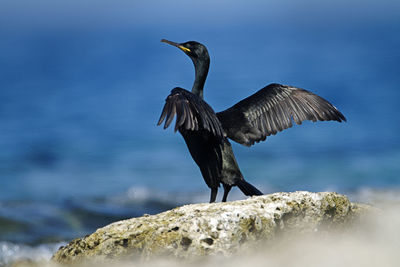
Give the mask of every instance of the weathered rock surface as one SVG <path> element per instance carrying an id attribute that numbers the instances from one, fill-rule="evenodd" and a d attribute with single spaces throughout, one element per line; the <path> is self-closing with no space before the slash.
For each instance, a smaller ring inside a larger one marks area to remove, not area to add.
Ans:
<path id="1" fill-rule="evenodd" d="M 319 193 L 301 192 L 279 193 L 249 198 L 245 200 L 223 203 L 185 205 L 163 213 L 120 221 L 99 229 L 94 233 L 83 238 L 74 240 L 66 246 L 59 249 L 52 258 L 55 262 L 64 263 L 116 259 L 147 259 L 156 256 L 171 256 L 179 258 L 207 255 L 230 255 L 240 248 L 253 245 L 260 241 L 271 240 L 284 233 L 310 233 L 327 231 L 333 228 L 346 226 L 368 210 L 368 205 L 353 204 L 344 196 L 336 193 L 326 192 Z"/>

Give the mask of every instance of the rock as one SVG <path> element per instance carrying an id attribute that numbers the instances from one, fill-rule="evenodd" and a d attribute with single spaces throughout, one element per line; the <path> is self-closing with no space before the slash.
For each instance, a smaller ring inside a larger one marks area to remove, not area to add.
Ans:
<path id="1" fill-rule="evenodd" d="M 334 228 L 346 226 L 368 210 L 368 206 L 351 203 L 347 197 L 336 193 L 326 192 L 319 193 L 301 192 L 279 193 L 249 198 L 245 200 L 224 203 L 202 204 L 193 204 L 180 207 L 155 215 L 146 215 L 142 217 L 116 222 L 99 229 L 92 234 L 80 239 L 76 239 L 56 252 L 52 259 L 59 263 L 75 263 L 85 261 L 133 259 L 145 260 L 158 256 L 170 256 L 178 258 L 187 258 L 195 256 L 212 255 L 231 255 L 239 249 L 254 245 L 261 241 L 271 240 L 286 233 L 300 233 L 304 234 L 327 231 Z"/>

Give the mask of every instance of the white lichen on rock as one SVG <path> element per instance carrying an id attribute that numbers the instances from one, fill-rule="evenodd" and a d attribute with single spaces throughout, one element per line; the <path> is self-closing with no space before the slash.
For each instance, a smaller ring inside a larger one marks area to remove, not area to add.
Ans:
<path id="1" fill-rule="evenodd" d="M 224 255 L 229 256 L 240 248 L 253 245 L 260 241 L 271 240 L 283 233 L 308 233 L 327 230 L 345 225 L 351 222 L 368 208 L 353 204 L 344 196 L 336 193 L 326 192 L 319 193 L 301 192 L 279 193 L 249 198 L 245 200 L 224 203 L 198 204 L 187 205 L 155 215 L 136 218 L 117 222 L 97 230 L 96 232 L 83 238 L 75 240 L 63 247 L 53 256 L 53 260 L 60 263 L 67 263 L 85 260 L 121 259 L 132 258 L 148 259 L 157 256 L 171 256 L 179 258 L 208 255 Z"/>

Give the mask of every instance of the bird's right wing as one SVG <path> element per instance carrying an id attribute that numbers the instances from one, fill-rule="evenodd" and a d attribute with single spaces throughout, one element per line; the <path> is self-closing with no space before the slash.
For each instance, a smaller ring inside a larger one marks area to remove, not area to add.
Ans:
<path id="1" fill-rule="evenodd" d="M 289 86 L 277 84 L 271 84 L 239 102 L 227 110 L 217 113 L 217 115 L 228 137 L 233 140 L 243 145 L 250 146 L 257 142 L 264 141 L 268 135 L 273 135 L 285 129 L 292 127 L 292 120 L 297 124 L 301 124 L 304 120 L 319 121 L 327 121 L 332 120 L 340 122 L 346 120 L 342 113 L 326 100 L 306 90 Z"/>
<path id="2" fill-rule="evenodd" d="M 161 125 L 165 118 L 164 130 L 172 123 L 175 115 L 177 116 L 174 130 L 183 129 L 193 131 L 205 130 L 220 138 L 223 138 L 223 129 L 213 109 L 202 99 L 198 96 L 184 89 L 177 87 L 172 90 L 170 95 L 166 98 L 166 102 L 157 125 Z"/>

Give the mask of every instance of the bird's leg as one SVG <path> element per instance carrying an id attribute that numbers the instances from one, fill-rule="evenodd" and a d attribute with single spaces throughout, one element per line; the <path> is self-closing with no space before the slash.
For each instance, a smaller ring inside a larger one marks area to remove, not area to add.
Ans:
<path id="1" fill-rule="evenodd" d="M 211 190 L 210 203 L 211 203 L 215 202 L 218 190 L 218 188 L 211 188 Z"/>
<path id="2" fill-rule="evenodd" d="M 224 193 L 223 197 L 222 202 L 226 202 L 228 194 L 230 191 L 232 187 L 233 186 L 223 184 L 224 189 Z"/>

